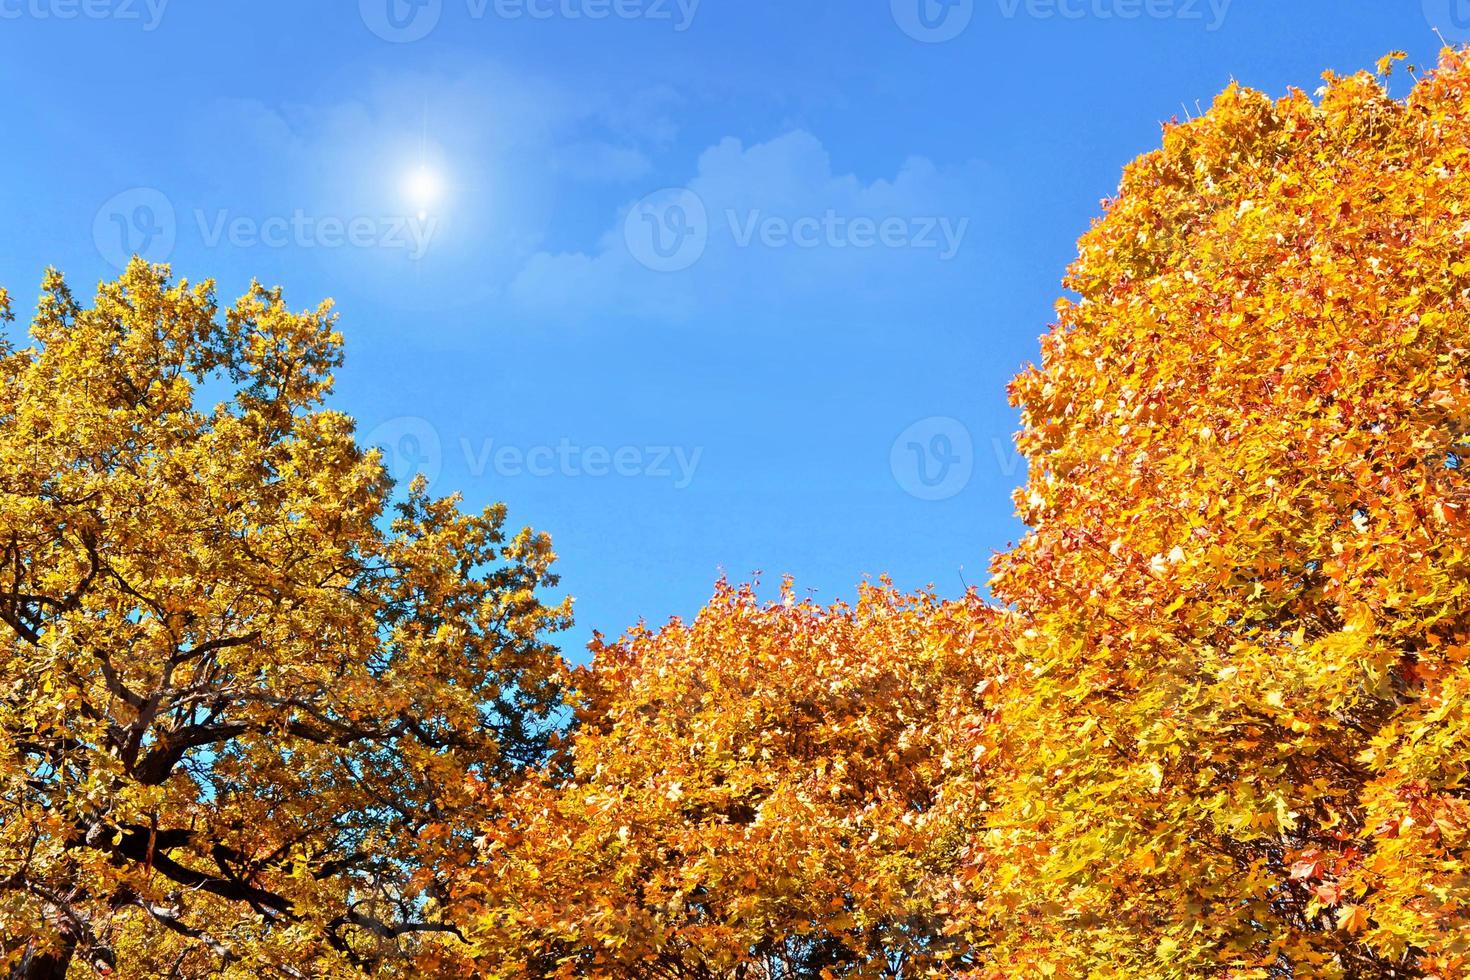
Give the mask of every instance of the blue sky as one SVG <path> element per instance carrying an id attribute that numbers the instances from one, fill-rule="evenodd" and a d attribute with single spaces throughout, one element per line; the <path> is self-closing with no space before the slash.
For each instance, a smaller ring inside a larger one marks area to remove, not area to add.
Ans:
<path id="1" fill-rule="evenodd" d="M 1232 78 L 1270 92 L 1317 87 L 1322 70 L 1355 71 L 1397 47 L 1424 65 L 1446 38 L 1470 41 L 1470 0 L 315 0 L 0 0 L 5 152 L 0 157 L 0 279 L 24 305 L 51 263 L 85 293 L 133 248 L 191 278 L 215 277 L 228 300 L 254 278 L 283 285 L 294 306 L 335 298 L 349 346 L 337 400 L 402 473 L 425 468 L 439 493 L 461 491 L 472 507 L 503 498 L 514 519 L 552 532 L 580 623 L 566 645 L 574 657 L 589 635 L 696 611 L 722 569 L 734 578 L 792 576 L 822 599 L 849 598 L 862 578 L 888 572 L 903 586 L 983 584 L 989 555 L 1018 534 L 1008 494 L 1025 475 L 1009 441 L 1017 422 L 1003 391 L 1049 324 L 1065 263 L 1126 161 L 1157 144 L 1160 121 L 1207 103 Z"/>

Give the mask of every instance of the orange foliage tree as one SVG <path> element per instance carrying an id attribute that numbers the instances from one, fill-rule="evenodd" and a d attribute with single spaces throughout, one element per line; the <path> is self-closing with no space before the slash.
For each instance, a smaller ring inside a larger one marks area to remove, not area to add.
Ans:
<path id="1" fill-rule="evenodd" d="M 482 912 L 467 933 L 481 946 L 489 976 L 791 977 L 950 975 L 976 962 L 978 939 L 962 911 L 965 849 L 977 829 L 984 798 L 974 774 L 975 733 L 986 730 L 995 665 L 982 655 L 998 614 L 975 599 L 945 605 L 928 596 L 905 597 L 886 586 L 865 588 L 857 605 L 826 607 L 793 600 L 762 606 L 749 590 L 722 586 L 697 619 L 597 647 L 594 664 L 574 678 L 582 697 L 578 724 L 559 778 L 524 786 L 482 841 L 493 874 L 480 875 Z"/>
<path id="2" fill-rule="evenodd" d="M 1030 482 L 1016 497 L 1031 532 L 995 564 L 994 595 L 1014 607 L 1020 697 L 1005 703 L 1006 749 L 988 784 L 993 798 L 976 879 L 1007 975 L 1198 977 L 1465 977 L 1470 949 L 1470 595 L 1470 486 L 1464 467 L 1470 421 L 1470 72 L 1465 53 L 1452 53 L 1402 101 L 1384 91 L 1393 55 L 1373 74 L 1329 78 L 1317 101 L 1298 91 L 1278 100 L 1231 86 L 1204 117 L 1167 127 L 1162 148 L 1130 165 L 1103 218 L 1085 235 L 1041 363 L 1014 381 Z"/>

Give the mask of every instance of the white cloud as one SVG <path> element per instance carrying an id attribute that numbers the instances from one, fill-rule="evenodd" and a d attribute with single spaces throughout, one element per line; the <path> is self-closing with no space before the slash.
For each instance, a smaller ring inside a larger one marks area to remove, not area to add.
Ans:
<path id="1" fill-rule="evenodd" d="M 638 202 L 628 202 L 592 251 L 538 252 L 510 284 L 509 297 L 524 311 L 552 318 L 627 315 L 682 319 L 715 309 L 794 309 L 809 301 L 829 310 L 914 304 L 914 296 L 941 291 L 971 275 L 985 230 L 984 202 L 989 194 L 983 168 L 975 164 L 943 169 L 922 156 L 905 159 L 893 177 L 871 180 L 835 171 L 828 151 L 814 135 L 798 129 L 770 141 L 747 146 L 737 139 L 725 139 L 700 155 L 695 176 L 673 200 L 684 202 L 676 214 L 666 214 L 661 203 L 646 205 L 627 222 Z M 666 262 L 647 251 L 641 235 L 658 235 L 666 259 L 679 238 L 686 246 Z"/>

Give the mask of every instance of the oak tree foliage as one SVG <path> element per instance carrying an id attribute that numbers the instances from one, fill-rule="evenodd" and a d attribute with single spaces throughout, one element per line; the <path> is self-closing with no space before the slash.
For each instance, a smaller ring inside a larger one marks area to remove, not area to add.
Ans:
<path id="1" fill-rule="evenodd" d="M 28 340 L 0 350 L 0 949 L 18 977 L 59 977 L 84 962 L 131 977 L 412 975 L 458 932 L 446 919 L 444 883 L 468 857 L 464 828 L 485 818 L 478 787 L 504 782 L 542 758 L 558 706 L 557 659 L 545 635 L 567 622 L 568 610 L 537 598 L 553 582 L 550 540 L 529 530 L 510 534 L 500 506 L 473 516 L 413 485 L 395 504 L 379 454 L 356 445 L 353 420 L 324 406 L 342 350 L 328 307 L 293 313 L 279 291 L 257 286 L 221 312 L 211 283 L 173 282 L 167 269 L 135 262 L 84 306 L 57 273 L 48 273 Z"/>

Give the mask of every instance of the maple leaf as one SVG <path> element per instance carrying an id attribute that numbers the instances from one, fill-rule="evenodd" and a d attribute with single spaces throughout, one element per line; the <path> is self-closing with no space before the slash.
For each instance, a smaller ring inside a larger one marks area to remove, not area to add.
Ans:
<path id="1" fill-rule="evenodd" d="M 1339 910 L 1337 918 L 1338 927 L 1350 933 L 1355 935 L 1366 930 L 1369 924 L 1369 916 L 1367 910 L 1362 905 L 1345 905 Z"/>

